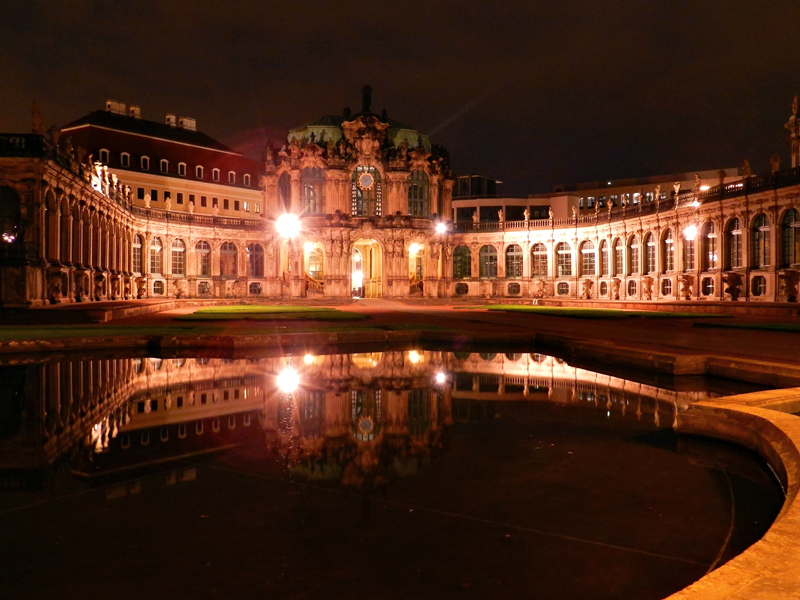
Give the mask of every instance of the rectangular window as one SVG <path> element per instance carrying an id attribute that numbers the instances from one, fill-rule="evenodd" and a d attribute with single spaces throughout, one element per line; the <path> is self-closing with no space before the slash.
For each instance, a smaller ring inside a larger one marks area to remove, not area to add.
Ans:
<path id="1" fill-rule="evenodd" d="M 226 210 L 230 209 L 229 208 L 229 199 L 225 198 L 224 200 L 223 198 L 223 208 Z"/>
<path id="2" fill-rule="evenodd" d="M 201 208 L 202 207 L 207 207 L 207 198 L 206 196 L 201 196 L 200 201 Z"/>
<path id="3" fill-rule="evenodd" d="M 155 202 L 158 201 L 158 190 L 154 189 L 151 189 L 151 201 Z"/>
<path id="4" fill-rule="evenodd" d="M 189 203 L 194 204 L 195 202 L 195 195 L 193 194 L 189 194 L 188 201 L 189 199 Z"/>
<path id="5" fill-rule="evenodd" d="M 142 200 L 144 199 L 145 195 L 145 189 L 141 187 L 137 187 L 137 199 Z"/>
<path id="6" fill-rule="evenodd" d="M 176 194 L 177 198 L 177 204 L 183 204 L 184 199 L 183 198 L 183 193 L 179 192 Z"/>
<path id="7" fill-rule="evenodd" d="M 212 199 L 212 207 L 218 207 L 219 205 L 219 203 L 218 198 L 214 197 Z"/>
<path id="8" fill-rule="evenodd" d="M 240 209 L 240 201 L 236 200 L 234 202 L 234 209 L 235 211 L 239 211 Z"/>
<path id="9" fill-rule="evenodd" d="M 164 194 L 164 199 L 165 201 L 171 199 L 171 191 L 165 191 Z"/>
<path id="10" fill-rule="evenodd" d="M 246 212 L 250 212 L 250 204 L 248 201 L 244 201 L 244 209 Z"/>
<path id="11" fill-rule="evenodd" d="M 255 213 L 259 213 L 261 212 L 260 207 L 260 203 L 256 202 L 258 203 L 254 203 L 254 211 Z"/>

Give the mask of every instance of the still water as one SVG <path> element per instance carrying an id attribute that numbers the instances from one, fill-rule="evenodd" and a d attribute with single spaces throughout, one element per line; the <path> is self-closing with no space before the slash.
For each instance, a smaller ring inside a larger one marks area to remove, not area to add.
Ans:
<path id="1" fill-rule="evenodd" d="M 767 470 L 755 456 L 725 444 L 674 435 L 671 429 L 676 413 L 698 400 L 737 390 L 724 382 L 637 380 L 626 374 L 609 375 L 575 367 L 555 357 L 526 353 L 453 353 L 420 349 L 346 354 L 260 356 L 238 359 L 207 357 L 109 357 L 0 365 L 0 575 L 5 597 L 84 597 L 110 593 L 117 597 L 355 598 L 373 594 L 385 598 L 661 598 L 683 587 L 738 554 L 764 534 L 784 500 Z"/>

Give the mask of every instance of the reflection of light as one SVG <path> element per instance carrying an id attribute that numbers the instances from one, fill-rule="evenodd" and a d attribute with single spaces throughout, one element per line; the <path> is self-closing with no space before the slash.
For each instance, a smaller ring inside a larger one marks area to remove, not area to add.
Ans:
<path id="1" fill-rule="evenodd" d="M 410 350 L 408 354 L 409 360 L 414 364 L 415 364 L 419 363 L 422 358 L 418 352 L 414 350 Z"/>
<path id="2" fill-rule="evenodd" d="M 305 252 L 309 252 L 314 248 L 314 244 L 311 242 L 305 242 L 304 247 Z"/>
<path id="3" fill-rule="evenodd" d="M 354 256 L 354 260 L 355 262 L 359 262 L 361 261 L 361 257 L 360 253 L 356 253 Z"/>
<path id="4" fill-rule="evenodd" d="M 686 240 L 694 240 L 697 234 L 697 226 L 693 224 L 686 227 L 683 232 Z"/>
<path id="5" fill-rule="evenodd" d="M 280 391 L 286 393 L 291 393 L 296 390 L 299 384 L 299 376 L 297 372 L 290 368 L 286 368 L 277 376 L 277 384 Z"/>
<path id="6" fill-rule="evenodd" d="M 279 235 L 286 238 L 294 238 L 299 234 L 300 224 L 299 219 L 294 215 L 286 213 L 280 216 L 276 222 L 276 228 Z"/>
<path id="7" fill-rule="evenodd" d="M 363 272 L 359 270 L 353 271 L 352 277 L 353 287 L 358 288 L 362 286 L 363 282 Z"/>
<path id="8" fill-rule="evenodd" d="M 409 248 L 409 253 L 411 254 L 415 254 L 419 251 L 421 246 L 417 243 L 412 243 Z"/>
<path id="9" fill-rule="evenodd" d="M 692 207 L 697 208 L 700 206 L 700 202 L 698 200 L 694 200 L 691 204 Z"/>
<path id="10" fill-rule="evenodd" d="M 314 357 L 310 354 L 306 354 L 304 357 L 304 363 L 308 365 L 312 364 L 314 360 Z"/>
<path id="11" fill-rule="evenodd" d="M 707 185 L 702 185 L 700 188 L 700 191 L 706 191 L 711 188 Z"/>
<path id="12" fill-rule="evenodd" d="M 447 229 L 447 227 L 445 223 L 441 222 L 438 222 L 436 226 L 435 230 L 437 234 L 442 234 L 446 233 Z"/>
<path id="13" fill-rule="evenodd" d="M 441 384 L 445 383 L 446 379 L 446 376 L 444 372 L 440 371 L 436 374 L 435 380 L 437 384 Z"/>
<path id="14" fill-rule="evenodd" d="M 15 235 L 8 233 L 3 232 L 2 237 L 3 241 L 7 243 L 12 243 L 15 241 L 16 237 Z"/>

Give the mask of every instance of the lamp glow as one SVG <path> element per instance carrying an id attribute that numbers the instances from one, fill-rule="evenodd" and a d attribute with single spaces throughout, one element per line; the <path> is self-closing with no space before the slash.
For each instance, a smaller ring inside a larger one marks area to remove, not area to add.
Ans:
<path id="1" fill-rule="evenodd" d="M 311 242 L 305 242 L 304 247 L 305 252 L 307 253 L 311 251 L 314 247 L 314 244 Z"/>
<path id="2" fill-rule="evenodd" d="M 687 226 L 683 231 L 685 240 L 694 240 L 697 234 L 697 226 L 693 224 Z"/>
<path id="3" fill-rule="evenodd" d="M 314 356 L 310 354 L 306 354 L 303 359 L 305 364 L 308 365 L 312 364 L 314 360 Z"/>
<path id="4" fill-rule="evenodd" d="M 415 254 L 419 251 L 421 246 L 417 243 L 412 243 L 409 247 L 409 253 L 411 254 Z"/>
<path id="5" fill-rule="evenodd" d="M 414 350 L 412 350 L 408 352 L 408 356 L 411 363 L 415 364 L 419 363 L 422 359 L 422 358 L 418 352 Z"/>
<path id="6" fill-rule="evenodd" d="M 280 391 L 284 393 L 291 393 L 295 391 L 299 385 L 299 376 L 297 372 L 290 368 L 286 368 L 277 376 L 277 384 Z"/>
<path id="7" fill-rule="evenodd" d="M 700 188 L 700 191 L 706 191 L 711 188 L 707 185 L 702 185 Z"/>
<path id="8" fill-rule="evenodd" d="M 442 385 L 440 384 L 444 384 L 446 380 L 446 376 L 444 372 L 440 371 L 436 373 L 435 379 L 436 383 Z"/>
<path id="9" fill-rule="evenodd" d="M 435 230 L 437 234 L 442 234 L 446 233 L 447 229 L 446 223 L 440 222 L 436 224 Z"/>
<path id="10" fill-rule="evenodd" d="M 296 237 L 299 233 L 300 225 L 299 219 L 294 215 L 286 213 L 279 217 L 276 222 L 276 228 L 278 233 L 281 237 L 290 238 L 290 239 Z"/>

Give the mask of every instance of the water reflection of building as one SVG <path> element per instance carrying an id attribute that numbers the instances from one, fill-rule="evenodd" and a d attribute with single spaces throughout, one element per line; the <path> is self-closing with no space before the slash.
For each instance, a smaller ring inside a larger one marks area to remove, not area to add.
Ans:
<path id="1" fill-rule="evenodd" d="M 446 447 L 448 429 L 453 423 L 492 417 L 497 401 L 541 401 L 599 408 L 612 414 L 651 420 L 657 426 L 671 424 L 677 411 L 708 395 L 704 392 L 673 391 L 573 367 L 557 358 L 536 354 L 452 353 L 414 350 L 294 357 L 275 357 L 241 360 L 213 358 L 95 358 L 0 366 L 0 380 L 5 390 L 0 431 L 0 487 L 29 487 L 39 485 L 52 466 L 65 458 L 75 474 L 86 477 L 104 476 L 214 453 L 243 445 L 264 449 L 278 470 L 296 477 L 330 480 L 358 488 L 382 486 L 393 477 L 412 474 Z M 293 391 L 280 391 L 275 381 L 288 367 L 297 371 L 299 384 Z"/>

